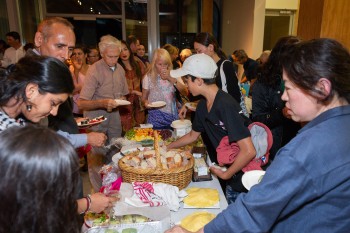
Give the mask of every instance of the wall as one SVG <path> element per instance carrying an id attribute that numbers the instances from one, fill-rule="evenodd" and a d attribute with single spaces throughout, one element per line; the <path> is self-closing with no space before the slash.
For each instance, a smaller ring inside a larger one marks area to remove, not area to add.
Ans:
<path id="1" fill-rule="evenodd" d="M 344 44 L 348 48 L 350 48 L 350 17 L 348 12 L 350 11 L 350 1 L 346 0 L 300 0 L 300 6 L 298 28 L 298 35 L 304 39 L 310 39 L 324 37 L 333 38 L 339 41 Z"/>
<path id="2" fill-rule="evenodd" d="M 233 51 L 237 49 L 243 49 L 247 52 L 248 56 L 254 57 L 258 52 L 254 51 L 254 50 L 261 47 L 260 51 L 261 53 L 262 45 L 263 32 L 261 35 L 263 28 L 260 23 L 256 27 L 255 24 L 259 22 L 264 21 L 264 17 L 260 17 L 265 14 L 259 13 L 259 11 L 265 12 L 265 7 L 261 8 L 261 3 L 256 11 L 255 6 L 255 0 L 247 0 L 243 1 L 237 0 L 224 0 L 222 10 L 222 49 L 228 54 L 232 54 Z M 260 2 L 264 2 L 263 5 L 265 4 L 265 0 L 256 0 Z"/>
<path id="3" fill-rule="evenodd" d="M 299 5 L 299 0 L 266 0 L 266 9 L 284 9 L 297 10 Z"/>
<path id="4" fill-rule="evenodd" d="M 350 50 L 350 17 L 349 13 L 350 9 L 350 0 L 336 0 L 338 1 L 330 0 L 325 0 L 324 5 L 322 22 L 320 36 L 323 37 L 327 37 L 336 39 L 345 45 Z"/>

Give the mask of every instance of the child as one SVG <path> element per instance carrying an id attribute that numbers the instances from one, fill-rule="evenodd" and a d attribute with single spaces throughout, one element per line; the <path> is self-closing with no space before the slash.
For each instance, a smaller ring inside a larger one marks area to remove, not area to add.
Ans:
<path id="1" fill-rule="evenodd" d="M 199 101 L 197 108 L 192 131 L 187 134 L 176 141 L 167 146 L 168 149 L 177 148 L 194 142 L 199 136 L 203 132 L 207 133 L 210 141 L 216 149 L 223 138 L 227 135 L 230 143 L 236 142 L 240 150 L 234 162 L 225 172 L 220 169 L 211 167 L 211 172 L 224 180 L 228 180 L 232 181 L 235 174 L 242 173 L 241 171 L 255 156 L 256 152 L 253 144 L 251 140 L 249 129 L 244 125 L 244 121 L 240 114 L 240 106 L 231 96 L 220 89 L 216 86 L 215 74 L 217 66 L 212 58 L 204 54 L 196 54 L 186 59 L 182 68 L 170 72 L 171 77 L 177 77 L 184 76 L 188 86 L 189 91 L 195 96 L 201 95 L 205 98 Z M 234 186 L 232 190 L 231 184 L 226 186 L 226 195 L 229 203 L 233 202 L 239 191 Z M 233 182 L 227 182 L 228 185 Z"/>
<path id="2" fill-rule="evenodd" d="M 148 117 L 147 122 L 153 124 L 155 129 L 163 129 L 170 128 L 171 123 L 178 118 L 175 95 L 175 85 L 179 90 L 180 92 L 185 89 L 185 86 L 179 82 L 174 78 L 170 77 L 169 72 L 172 68 L 172 62 L 169 53 L 164 49 L 156 49 L 154 52 L 153 58 L 147 73 L 143 79 L 142 86 L 142 99 L 145 106 L 148 110 Z M 167 105 L 154 108 L 150 104 L 156 101 L 164 101 Z"/>

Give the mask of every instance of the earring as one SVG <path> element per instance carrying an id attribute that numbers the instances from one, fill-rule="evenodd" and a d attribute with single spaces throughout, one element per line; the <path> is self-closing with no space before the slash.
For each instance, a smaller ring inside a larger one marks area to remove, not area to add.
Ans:
<path id="1" fill-rule="evenodd" d="M 29 113 L 32 109 L 32 105 L 26 105 L 26 108 Z"/>

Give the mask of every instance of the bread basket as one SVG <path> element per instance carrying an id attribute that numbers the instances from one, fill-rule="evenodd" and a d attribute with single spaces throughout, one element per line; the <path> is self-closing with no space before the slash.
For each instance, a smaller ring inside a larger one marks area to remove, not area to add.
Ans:
<path id="1" fill-rule="evenodd" d="M 154 135 L 154 146 L 157 164 L 155 169 L 148 168 L 144 169 L 134 167 L 130 166 L 124 162 L 125 157 L 119 160 L 118 165 L 122 173 L 123 182 L 131 183 L 136 181 L 143 182 L 159 182 L 169 184 L 176 186 L 181 190 L 188 186 L 192 179 L 193 171 L 194 159 L 192 155 L 188 157 L 188 163 L 183 166 L 175 168 L 163 169 L 162 166 L 160 156 L 158 138 L 158 134 L 155 130 Z"/>

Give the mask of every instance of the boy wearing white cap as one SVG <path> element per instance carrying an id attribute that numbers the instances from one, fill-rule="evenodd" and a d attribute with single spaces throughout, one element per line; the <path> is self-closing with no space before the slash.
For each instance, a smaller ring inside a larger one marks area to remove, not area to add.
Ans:
<path id="1" fill-rule="evenodd" d="M 242 172 L 241 170 L 255 157 L 256 152 L 250 136 L 248 128 L 244 125 L 244 121 L 242 117 L 239 113 L 241 109 L 238 103 L 228 94 L 217 87 L 215 79 L 215 74 L 217 66 L 213 59 L 207 55 L 203 54 L 195 54 L 186 59 L 182 67 L 176 70 L 171 70 L 169 74 L 173 77 L 179 77 L 183 76 L 190 92 L 195 96 L 202 95 L 204 98 L 198 103 L 194 120 L 191 131 L 176 141 L 167 146 L 167 149 L 178 148 L 193 142 L 200 136 L 201 132 L 206 132 L 214 148 L 217 148 L 223 138 L 227 135 L 230 143 L 236 142 L 240 150 L 234 162 L 228 167 L 227 171 L 211 167 L 211 172 L 224 180 L 228 180 L 226 190 L 226 196 L 229 203 L 233 202 L 238 194 L 241 190 L 235 189 L 235 185 L 230 185 L 235 174 Z"/>

